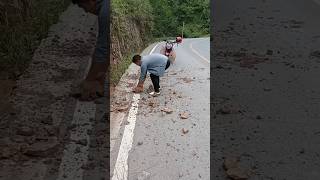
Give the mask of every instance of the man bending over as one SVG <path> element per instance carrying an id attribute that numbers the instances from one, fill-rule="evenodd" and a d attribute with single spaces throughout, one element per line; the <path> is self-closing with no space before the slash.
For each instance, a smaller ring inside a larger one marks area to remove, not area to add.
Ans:
<path id="1" fill-rule="evenodd" d="M 141 72 L 139 81 L 137 86 L 133 91 L 137 93 L 139 93 L 143 91 L 143 86 L 146 76 L 147 72 L 149 72 L 152 83 L 153 83 L 154 91 L 149 94 L 155 96 L 160 95 L 160 84 L 159 86 L 160 80 L 160 76 L 163 76 L 166 69 L 170 66 L 170 62 L 166 56 L 161 54 L 152 54 L 150 55 L 143 56 L 137 55 L 133 56 L 132 61 L 132 62 L 141 67 Z"/>

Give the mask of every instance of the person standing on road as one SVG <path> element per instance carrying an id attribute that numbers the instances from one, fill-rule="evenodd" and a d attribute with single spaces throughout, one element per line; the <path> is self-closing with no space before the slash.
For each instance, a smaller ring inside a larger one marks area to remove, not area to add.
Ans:
<path id="1" fill-rule="evenodd" d="M 73 4 L 77 4 L 81 8 L 85 10 L 85 12 L 93 14 L 98 16 L 98 22 L 99 30 L 96 44 L 94 52 L 92 56 L 92 61 L 90 69 L 84 81 L 81 83 L 80 88 L 81 96 L 80 94 L 82 100 L 93 100 L 99 96 L 103 96 L 104 92 L 104 86 L 106 74 L 108 67 L 108 62 L 107 64 L 108 56 L 108 52 L 109 32 L 108 4 L 108 0 L 72 0 Z"/>
<path id="2" fill-rule="evenodd" d="M 138 55 L 134 55 L 132 59 L 132 62 L 137 65 L 141 67 L 141 69 L 140 78 L 137 86 L 133 91 L 137 93 L 139 93 L 143 91 L 143 86 L 146 76 L 147 72 L 151 73 L 150 74 L 150 76 L 154 89 L 155 90 L 149 94 L 155 96 L 160 95 L 160 84 L 159 86 L 160 80 L 160 76 L 163 76 L 166 69 L 170 66 L 170 62 L 167 56 L 160 54 L 152 54 L 150 55 L 142 56 Z"/>

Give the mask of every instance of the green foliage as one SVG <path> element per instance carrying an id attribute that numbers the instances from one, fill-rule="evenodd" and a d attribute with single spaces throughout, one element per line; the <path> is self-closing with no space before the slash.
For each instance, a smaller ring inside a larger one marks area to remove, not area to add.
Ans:
<path id="1" fill-rule="evenodd" d="M 153 31 L 154 36 L 158 37 L 175 36 L 181 34 L 182 30 L 183 22 L 185 23 L 184 30 L 184 37 L 198 37 L 204 35 L 209 34 L 210 17 L 210 13 L 209 0 L 150 0 L 153 8 L 154 23 L 155 23 Z"/>
<path id="2" fill-rule="evenodd" d="M 34 51 L 40 43 L 41 39 L 46 38 L 48 30 L 51 25 L 57 22 L 58 18 L 62 11 L 64 11 L 68 4 L 70 4 L 70 0 L 18 0 L 16 1 L 8 1 L 0 4 L 0 32 L 1 30 L 0 39 L 0 72 L 6 71 L 10 73 L 23 70 L 31 59 Z"/>
<path id="3" fill-rule="evenodd" d="M 111 84 L 116 85 L 118 83 L 122 76 L 125 72 L 131 63 L 131 60 L 132 56 L 128 55 L 127 55 L 117 64 L 111 64 L 110 81 Z"/>

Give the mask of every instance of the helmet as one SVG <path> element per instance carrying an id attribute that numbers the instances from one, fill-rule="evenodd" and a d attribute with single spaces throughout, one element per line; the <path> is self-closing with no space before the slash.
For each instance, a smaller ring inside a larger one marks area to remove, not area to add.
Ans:
<path id="1" fill-rule="evenodd" d="M 170 43 L 166 43 L 166 49 L 172 49 L 173 45 Z"/>
<path id="2" fill-rule="evenodd" d="M 177 38 L 176 36 L 176 41 L 177 43 L 181 43 L 182 41 L 182 37 L 178 36 Z"/>

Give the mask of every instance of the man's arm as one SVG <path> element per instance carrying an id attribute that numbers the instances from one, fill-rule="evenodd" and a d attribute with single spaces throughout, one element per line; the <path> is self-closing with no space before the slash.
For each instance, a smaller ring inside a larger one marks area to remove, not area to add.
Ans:
<path id="1" fill-rule="evenodd" d="M 135 87 L 133 91 L 137 93 L 142 92 L 143 90 L 143 86 L 145 79 L 147 71 L 147 67 L 143 62 L 141 65 L 141 69 L 139 81 L 137 87 Z"/>
<path id="2" fill-rule="evenodd" d="M 81 99 L 85 100 L 94 99 L 98 95 L 103 97 L 104 91 L 104 86 L 106 74 L 108 67 L 108 60 L 109 62 L 108 54 L 109 50 L 108 46 L 109 36 L 109 28 L 108 24 L 109 24 L 107 0 L 103 0 L 99 3 L 99 7 L 98 20 L 99 28 L 98 37 L 94 53 L 93 53 L 91 62 L 91 66 L 87 75 L 85 79 L 81 84 L 80 89 L 81 87 Z"/>
<path id="3" fill-rule="evenodd" d="M 147 65 L 143 63 L 141 65 L 141 71 L 139 81 L 138 85 L 139 84 L 143 83 L 141 84 L 143 84 L 145 80 L 147 72 Z"/>

